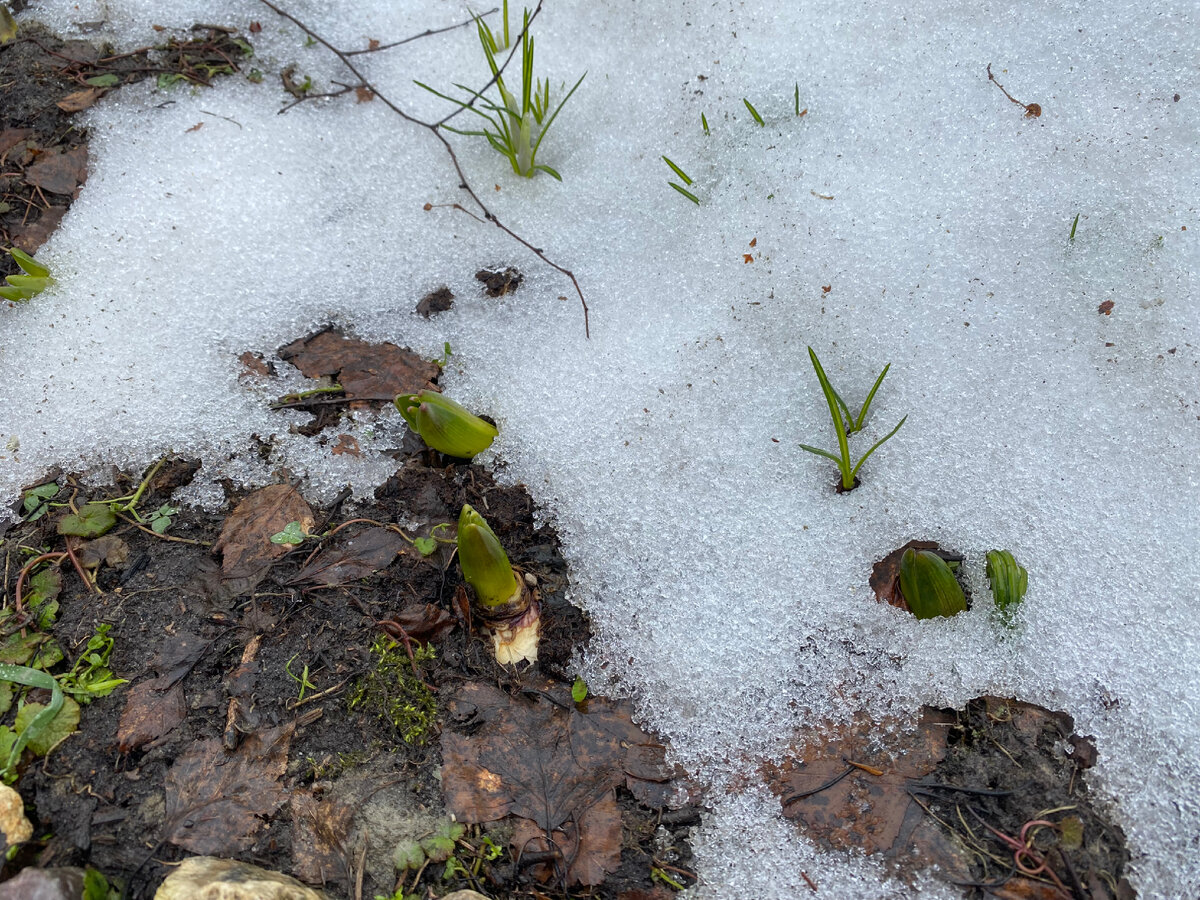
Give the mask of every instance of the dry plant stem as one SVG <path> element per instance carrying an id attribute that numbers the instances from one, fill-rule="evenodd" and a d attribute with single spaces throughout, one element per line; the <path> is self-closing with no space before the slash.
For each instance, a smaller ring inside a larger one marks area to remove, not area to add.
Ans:
<path id="1" fill-rule="evenodd" d="M 454 30 L 461 27 L 469 26 L 475 22 L 475 16 L 460 23 L 439 29 L 428 29 L 423 32 L 392 43 L 365 49 L 346 52 L 345 56 L 350 56 L 385 51 L 418 39 Z M 499 7 L 495 7 L 480 14 L 480 19 L 498 11 Z"/>
<path id="2" fill-rule="evenodd" d="M 23 612 L 23 588 L 26 577 L 33 567 L 44 561 L 52 559 L 59 563 L 68 555 L 64 552 L 58 552 L 39 555 L 28 562 L 20 571 L 14 593 L 14 609 L 17 614 Z"/>
<path id="3" fill-rule="evenodd" d="M 585 337 L 590 338 L 589 310 L 581 288 L 573 272 L 549 259 L 541 248 L 537 247 L 505 225 L 490 211 L 470 184 L 450 143 L 438 128 L 438 123 L 428 123 L 409 115 L 383 94 L 359 70 L 345 52 L 334 46 L 294 16 L 268 0 L 259 0 L 278 15 L 290 21 L 336 56 L 351 73 L 384 104 L 407 122 L 428 129 L 443 146 L 448 154 L 459 180 L 459 187 L 466 192 L 481 213 L 484 220 L 488 221 L 529 250 L 545 264 L 569 278 L 581 301 L 585 324 Z M 540 4 L 530 17 L 530 24 L 540 9 Z M 451 204 L 459 210 L 467 211 L 457 204 Z M 514 48 L 520 44 L 514 40 Z"/>
<path id="4" fill-rule="evenodd" d="M 1025 104 L 1013 97 L 993 75 L 989 63 L 986 69 L 989 80 L 996 85 L 1009 100 L 1016 105 L 1021 106 L 1025 111 L 1027 118 L 1040 116 L 1041 112 L 1041 108 L 1039 104 L 1034 103 L 1030 104 Z"/>

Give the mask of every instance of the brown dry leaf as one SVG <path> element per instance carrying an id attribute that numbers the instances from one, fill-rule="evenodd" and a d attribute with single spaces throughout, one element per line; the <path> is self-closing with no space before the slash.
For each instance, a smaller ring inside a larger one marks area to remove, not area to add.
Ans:
<path id="1" fill-rule="evenodd" d="M 380 40 L 372 38 L 369 40 L 368 49 L 372 51 L 378 50 L 380 46 Z"/>
<path id="2" fill-rule="evenodd" d="M 662 746 L 631 722 L 628 705 L 593 697 L 583 713 L 576 708 L 566 687 L 549 682 L 526 684 L 526 694 L 513 698 L 482 682 L 466 684 L 450 703 L 450 718 L 473 729 L 470 734 L 442 732 L 443 786 L 448 810 L 461 821 L 475 823 L 494 821 L 510 813 L 533 821 L 545 834 L 565 830 L 566 822 L 582 821 L 589 810 L 617 786 L 632 780 L 665 780 L 669 775 L 661 770 Z M 603 859 L 580 862 L 584 872 L 592 865 L 603 867 Z"/>
<path id="3" fill-rule="evenodd" d="M 451 630 L 455 623 L 451 614 L 441 607 L 426 603 L 412 603 L 378 624 L 387 634 L 400 641 L 404 635 L 414 641 L 424 644 L 437 639 L 445 632 Z"/>
<path id="4" fill-rule="evenodd" d="M 90 108 L 106 92 L 102 89 L 93 87 L 73 92 L 65 96 L 55 104 L 59 109 L 69 114 L 79 112 Z"/>
<path id="5" fill-rule="evenodd" d="M 1111 314 L 1115 304 L 1113 300 L 1106 300 L 1101 303 L 1098 308 L 1099 313 L 1107 316 Z"/>
<path id="6" fill-rule="evenodd" d="M 373 344 L 344 336 L 332 330 L 327 330 L 305 339 L 299 340 L 280 348 L 278 356 L 294 365 L 308 378 L 333 377 L 341 385 L 348 400 L 392 401 L 397 394 L 416 393 L 431 386 L 440 371 L 436 363 L 422 359 L 419 355 L 390 343 Z"/>
<path id="7" fill-rule="evenodd" d="M 566 881 L 572 885 L 596 886 L 602 884 L 606 876 L 619 867 L 621 846 L 621 817 L 614 793 L 610 791 L 591 807 L 579 821 L 577 835 L 574 821 L 569 823 L 561 830 L 555 831 L 551 836 L 555 845 L 569 862 Z M 509 849 L 514 859 L 526 853 L 551 849 L 541 828 L 528 819 L 516 818 Z M 547 863 L 531 866 L 531 873 L 543 883 L 551 879 L 555 873 Z"/>
<path id="8" fill-rule="evenodd" d="M 749 264 L 754 261 L 753 254 L 747 253 L 743 255 L 744 264 Z"/>
<path id="9" fill-rule="evenodd" d="M 256 376 L 265 377 L 274 375 L 274 365 L 265 360 L 262 354 L 251 351 L 246 351 L 238 357 L 244 368 L 238 377 Z"/>
<path id="10" fill-rule="evenodd" d="M 271 543 L 271 536 L 283 530 L 290 522 L 297 521 L 306 534 L 316 525 L 312 510 L 296 490 L 289 485 L 271 485 L 252 493 L 242 500 L 225 521 L 212 552 L 222 554 L 222 574 L 227 579 L 260 577 L 276 561 L 291 549 L 290 545 Z"/>
<path id="11" fill-rule="evenodd" d="M 120 752 L 127 753 L 158 739 L 171 731 L 187 717 L 187 708 L 181 684 L 177 683 L 163 691 L 160 685 L 161 679 L 152 679 L 135 685 L 126 694 L 126 703 L 117 729 L 117 747 Z"/>
<path id="12" fill-rule="evenodd" d="M 87 180 L 87 150 L 84 145 L 63 153 L 57 150 L 50 150 L 41 154 L 36 161 L 25 170 L 25 181 L 30 185 L 39 187 L 44 191 L 65 195 L 74 195 L 78 186 Z"/>
<path id="13" fill-rule="evenodd" d="M 205 122 L 201 121 L 192 126 L 185 130 L 185 133 L 191 133 L 200 130 L 203 126 Z"/>
<path id="14" fill-rule="evenodd" d="M 769 763 L 764 766 L 768 786 L 780 797 L 783 815 L 804 824 L 806 834 L 835 849 L 873 853 L 907 848 L 909 835 L 926 814 L 908 793 L 909 781 L 927 775 L 945 757 L 947 724 L 955 722 L 954 716 L 927 708 L 915 732 L 902 732 L 894 727 L 888 735 L 880 722 L 866 719 L 835 727 L 831 736 L 799 747 L 779 765 Z M 848 763 L 852 760 L 884 772 L 878 777 Z"/>
<path id="15" fill-rule="evenodd" d="M 43 209 L 37 221 L 26 225 L 20 232 L 14 232 L 13 243 L 21 249 L 32 255 L 48 240 L 50 235 L 56 230 L 67 210 L 66 206 L 51 206 L 47 209 Z"/>
<path id="16" fill-rule="evenodd" d="M 373 101 L 375 97 L 374 92 L 369 88 L 363 85 L 360 85 L 355 88 L 356 102 L 361 103 Z"/>
<path id="17" fill-rule="evenodd" d="M 33 129 L 25 128 L 19 128 L 15 129 L 5 129 L 0 132 L 0 159 L 11 150 L 10 149 L 31 137 L 34 134 Z"/>
<path id="18" fill-rule="evenodd" d="M 292 844 L 293 874 L 302 881 L 312 884 L 347 881 L 350 872 L 351 854 L 347 847 L 347 841 L 354 817 L 354 810 L 342 802 L 331 798 L 319 799 L 306 794 L 295 794 L 291 801 Z"/>
<path id="19" fill-rule="evenodd" d="M 166 841 L 199 855 L 232 855 L 253 845 L 253 836 L 287 800 L 287 792 L 278 782 L 285 772 L 294 723 L 248 734 L 234 753 L 226 752 L 219 738 L 199 741 L 174 762 L 165 778 L 166 812 Z"/>
<path id="20" fill-rule="evenodd" d="M 111 567 L 119 565 L 128 560 L 130 550 L 126 542 L 114 535 L 105 535 L 94 540 L 89 541 L 79 546 L 76 551 L 77 558 L 82 566 L 89 569 L 97 568 L 102 562 Z"/>
<path id="21" fill-rule="evenodd" d="M 252 21 L 249 27 L 250 33 L 255 34 L 262 32 L 262 27 L 261 23 L 257 21 Z"/>
<path id="22" fill-rule="evenodd" d="M 386 528 L 373 527 L 359 533 L 339 546 L 320 551 L 313 560 L 287 582 L 289 585 L 308 584 L 320 587 L 331 587 L 364 578 L 389 565 L 406 546 L 402 537 Z"/>
<path id="23" fill-rule="evenodd" d="M 749 246 L 752 248 L 756 246 L 757 242 L 757 238 L 755 237 L 750 241 Z"/>
<path id="24" fill-rule="evenodd" d="M 348 454 L 357 458 L 361 456 L 361 451 L 358 442 L 352 435 L 346 434 L 340 434 L 338 438 L 337 442 L 332 449 L 332 454 L 336 456 L 344 454 Z"/>

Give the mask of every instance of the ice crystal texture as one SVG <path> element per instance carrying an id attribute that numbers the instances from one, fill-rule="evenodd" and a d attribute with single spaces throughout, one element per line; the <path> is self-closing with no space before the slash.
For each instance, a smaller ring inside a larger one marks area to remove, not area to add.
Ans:
<path id="1" fill-rule="evenodd" d="M 401 430 L 394 412 L 349 426 L 366 452 L 356 459 L 286 433 L 301 416 L 275 413 L 237 375 L 243 350 L 271 350 L 326 322 L 436 355 L 450 341 L 449 395 L 497 418 L 502 434 L 487 457 L 508 480 L 525 482 L 563 537 L 575 594 L 599 630 L 584 672 L 594 690 L 636 697 L 643 716 L 714 789 L 715 814 L 699 833 L 700 896 L 754 900 L 803 896 L 802 866 L 834 897 L 905 896 L 875 862 L 818 852 L 759 793 L 723 794 L 730 771 L 785 752 L 796 732 L 864 708 L 881 717 L 998 692 L 1070 712 L 1100 750 L 1094 781 L 1131 841 L 1134 883 L 1148 897 L 1199 893 L 1200 680 L 1198 525 L 1200 420 L 1196 14 L 1187 4 L 1102 3 L 1073 6 L 981 6 L 924 0 L 897 4 L 548 4 L 538 23 L 538 73 L 568 83 L 590 71 L 538 155 L 566 179 L 518 179 L 482 141 L 451 137 L 468 178 L 499 218 L 578 276 L 592 310 L 589 342 L 571 283 L 497 230 L 437 204 L 468 203 L 441 145 L 379 102 L 309 101 L 281 116 L 277 71 L 292 62 L 323 89 L 348 75 L 295 28 L 255 2 L 45 1 L 29 10 L 69 35 L 106 16 L 121 48 L 160 41 L 150 25 L 263 22 L 255 41 L 264 83 L 224 78 L 212 90 L 124 88 L 87 114 L 92 160 L 88 186 L 43 252 L 59 283 L 27 305 L 1 310 L 0 378 L 5 390 L 0 488 L 6 502 L 49 465 L 145 464 L 168 449 L 203 454 L 208 485 L 221 473 L 264 484 L 278 465 L 305 476 L 314 500 L 350 483 L 367 492 L 391 467 L 377 451 Z M 966 552 L 977 605 L 957 619 L 919 622 L 874 601 L 866 581 L 872 562 L 913 537 Z M 447 105 L 411 84 L 483 83 L 476 37 L 464 28 L 355 59 L 384 95 L 421 119 L 446 114 Z M 865 464 L 858 491 L 834 494 L 835 468 L 796 445 L 836 445 L 805 347 L 811 345 L 852 405 L 891 361 L 858 452 L 908 414 L 906 427 Z M 357 48 L 461 21 L 462 9 L 432 2 L 338 4 L 293 0 L 286 7 L 342 47 Z M 1007 547 L 1030 572 L 1017 631 L 1002 641 L 987 616 L 983 553 Z M 518 265 L 527 278 L 516 294 L 487 300 L 472 275 L 484 266 Z M 444 283 L 459 297 L 454 310 L 427 321 L 412 313 L 418 298 Z M 699 207 L 670 190 L 664 153 L 691 175 Z M 280 436 L 270 463 L 253 454 L 249 435 Z M 987 79 L 987 64 L 1011 94 L 1043 111 L 1029 118 Z M 751 121 L 743 96 L 765 117 L 765 129 Z"/>

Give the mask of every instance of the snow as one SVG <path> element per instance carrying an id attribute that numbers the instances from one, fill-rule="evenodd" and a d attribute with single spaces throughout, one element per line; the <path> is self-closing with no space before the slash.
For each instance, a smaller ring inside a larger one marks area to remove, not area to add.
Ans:
<path id="1" fill-rule="evenodd" d="M 255 41 L 263 85 L 230 77 L 209 90 L 125 88 L 89 112 L 91 172 L 82 196 L 39 256 L 59 284 L 23 307 L 1 310 L 0 379 L 9 390 L 0 430 L 0 499 L 7 503 L 49 466 L 145 465 L 170 448 L 218 461 L 191 499 L 213 503 L 219 474 L 262 485 L 279 466 L 306 476 L 310 499 L 328 498 L 347 482 L 364 494 L 385 477 L 402 422 L 392 411 L 353 424 L 362 459 L 287 434 L 292 418 L 265 409 L 265 393 L 238 381 L 243 350 L 271 350 L 327 322 L 436 356 L 451 342 L 448 394 L 498 420 L 502 433 L 487 457 L 505 479 L 524 482 L 563 537 L 575 594 L 599 630 L 583 671 L 594 691 L 634 696 L 645 722 L 668 736 L 679 759 L 714 788 L 715 813 L 698 834 L 699 897 L 783 898 L 803 895 L 802 868 L 835 897 L 904 896 L 876 861 L 814 850 L 759 792 L 724 791 L 742 761 L 782 754 L 793 735 L 863 707 L 878 717 L 997 692 L 1068 711 L 1100 750 L 1093 782 L 1131 842 L 1134 885 L 1149 898 L 1200 893 L 1200 758 L 1198 472 L 1200 398 L 1197 284 L 1196 15 L 1193 4 L 738 3 L 548 4 L 536 24 L 539 72 L 569 83 L 589 72 L 538 154 L 565 178 L 521 180 L 481 140 L 452 139 L 465 173 L 500 219 L 578 277 L 592 312 L 590 341 L 570 282 L 495 229 L 435 204 L 465 202 L 446 154 L 428 130 L 405 122 L 379 102 L 309 101 L 281 116 L 277 71 L 293 61 L 321 87 L 348 77 L 331 56 L 257 2 L 43 0 L 26 13 L 69 35 L 103 20 L 122 49 L 162 40 L 149 26 L 263 22 Z M 957 619 L 921 623 L 874 601 L 866 581 L 873 561 L 913 537 L 964 551 L 977 598 L 987 598 L 983 552 L 1007 547 L 1030 572 L 1020 629 L 1001 640 L 981 603 Z M 383 94 L 417 118 L 434 119 L 448 107 L 411 83 L 483 82 L 476 38 L 464 28 L 356 59 Z M 810 344 L 850 403 L 861 401 L 884 362 L 893 365 L 875 400 L 860 451 L 908 415 L 906 426 L 865 464 L 861 489 L 837 496 L 834 466 L 797 445 L 836 446 L 807 353 Z M 342 5 L 292 0 L 285 7 L 344 49 L 462 21 L 464 8 L 433 1 Z M 487 301 L 472 276 L 481 265 L 518 265 L 527 280 L 513 296 Z M 412 313 L 418 298 L 444 282 L 458 297 L 454 310 L 426 322 Z M 698 207 L 669 189 L 665 153 L 693 177 Z M 1013 95 L 1044 110 L 1030 119 L 987 80 L 986 65 Z M 250 434 L 280 439 L 269 464 L 254 454 Z M 758 128 L 741 102 L 745 96 L 767 120 Z M 927 896 L 958 895 L 931 882 Z"/>

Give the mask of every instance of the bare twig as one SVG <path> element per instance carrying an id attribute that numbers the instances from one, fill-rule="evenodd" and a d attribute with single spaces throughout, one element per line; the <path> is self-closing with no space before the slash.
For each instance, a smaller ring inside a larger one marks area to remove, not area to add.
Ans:
<path id="1" fill-rule="evenodd" d="M 428 129 L 446 150 L 459 180 L 459 187 L 466 193 L 482 215 L 482 219 L 489 222 L 537 256 L 542 262 L 570 279 L 581 301 L 585 324 L 585 337 L 590 338 L 589 310 L 581 288 L 573 272 L 548 258 L 541 248 L 535 246 L 500 221 L 482 201 L 478 193 L 472 188 L 450 143 L 438 128 L 439 123 L 429 123 L 410 115 L 379 91 L 352 62 L 347 53 L 334 46 L 304 23 L 269 0 L 259 0 L 278 15 L 292 22 L 310 37 L 333 53 L 351 73 L 385 105 L 407 122 Z M 530 24 L 540 9 L 540 4 L 530 16 Z M 451 206 L 464 212 L 469 212 L 457 203 Z M 514 47 L 520 42 L 514 40 Z"/>
<path id="2" fill-rule="evenodd" d="M 999 82 L 992 73 L 989 62 L 986 69 L 989 80 L 996 85 L 1011 102 L 1022 107 L 1025 111 L 1025 118 L 1035 118 L 1041 116 L 1041 107 L 1038 103 L 1025 104 L 1013 97 Z"/>
<path id="3" fill-rule="evenodd" d="M 385 51 L 418 39 L 454 30 L 475 23 L 475 16 L 462 22 L 439 29 L 430 29 L 407 38 L 384 45 L 378 45 L 359 50 L 346 51 L 345 55 L 350 56 Z M 498 11 L 497 6 L 479 15 L 478 18 L 483 18 Z"/>

